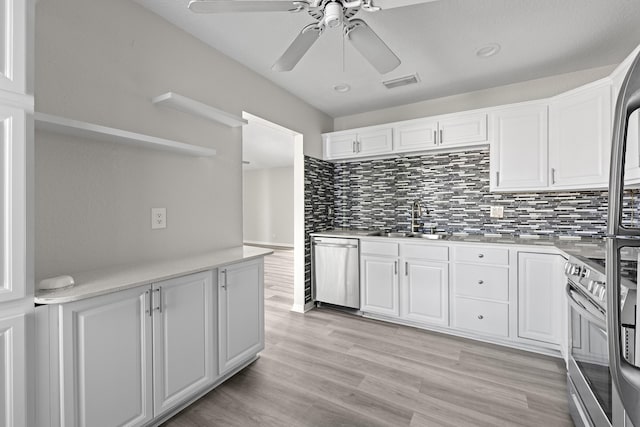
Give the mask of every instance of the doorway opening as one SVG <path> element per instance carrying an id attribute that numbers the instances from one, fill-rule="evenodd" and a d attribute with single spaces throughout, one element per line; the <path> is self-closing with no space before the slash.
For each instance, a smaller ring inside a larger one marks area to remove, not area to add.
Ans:
<path id="1" fill-rule="evenodd" d="M 304 279 L 304 170 L 303 135 L 299 133 L 244 111 L 243 116 L 249 123 L 242 128 L 243 194 L 243 244 L 269 247 L 293 252 L 293 298 L 292 311 L 305 312 Z M 291 259 L 291 257 L 282 257 L 281 259 Z"/>

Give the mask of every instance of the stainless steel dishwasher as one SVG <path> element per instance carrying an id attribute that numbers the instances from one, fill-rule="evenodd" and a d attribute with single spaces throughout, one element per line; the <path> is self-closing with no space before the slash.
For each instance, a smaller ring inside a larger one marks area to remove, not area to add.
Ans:
<path id="1" fill-rule="evenodd" d="M 353 308 L 360 309 L 359 264 L 359 239 L 324 237 L 313 237 L 312 242 L 313 270 L 313 284 L 315 301 Z"/>

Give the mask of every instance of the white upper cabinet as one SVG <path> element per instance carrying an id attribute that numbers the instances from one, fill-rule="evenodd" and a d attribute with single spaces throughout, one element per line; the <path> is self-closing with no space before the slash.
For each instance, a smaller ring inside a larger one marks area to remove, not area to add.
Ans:
<path id="1" fill-rule="evenodd" d="M 2 184 L 0 190 L 2 205 L 0 216 L 2 227 L 0 231 L 4 244 L 0 249 L 0 270 L 2 274 L 2 280 L 0 284 L 0 302 L 23 298 L 26 294 L 26 156 L 26 116 L 24 110 L 0 105 L 0 131 L 2 147 L 0 151 L 0 167 Z"/>
<path id="2" fill-rule="evenodd" d="M 27 87 L 27 48 L 29 23 L 32 4 L 32 0 L 0 0 L 0 90 L 23 94 L 25 94 L 32 89 Z"/>
<path id="3" fill-rule="evenodd" d="M 438 145 L 438 121 L 430 118 L 424 119 L 413 120 L 397 124 L 394 128 L 394 139 L 395 143 L 394 152 L 408 152 L 421 151 L 436 148 Z"/>
<path id="4" fill-rule="evenodd" d="M 452 115 L 439 119 L 438 124 L 439 129 L 438 138 L 438 142 L 440 146 L 467 146 L 487 143 L 487 113 L 479 113 L 477 114 L 462 114 Z"/>
<path id="5" fill-rule="evenodd" d="M 527 189 L 539 189 L 547 186 L 548 158 L 548 115 L 546 102 L 545 103 L 525 104 L 495 111 L 490 114 L 492 139 L 490 169 L 491 177 L 490 182 L 492 191 L 503 191 L 512 190 L 519 191 Z"/>
<path id="6" fill-rule="evenodd" d="M 374 127 L 358 130 L 360 131 L 337 132 L 323 135 L 324 153 L 324 160 L 330 160 L 356 158 L 388 154 L 392 152 L 392 127 L 386 127 L 382 128 Z"/>
<path id="7" fill-rule="evenodd" d="M 608 186 L 611 139 L 611 81 L 607 78 L 584 87 L 553 98 L 549 108 L 549 138 L 550 188 L 555 189 L 587 189 L 604 188 Z"/>

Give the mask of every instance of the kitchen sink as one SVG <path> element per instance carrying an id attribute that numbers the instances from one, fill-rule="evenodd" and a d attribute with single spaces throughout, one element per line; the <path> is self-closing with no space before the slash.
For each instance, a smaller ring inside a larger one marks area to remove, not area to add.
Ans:
<path id="1" fill-rule="evenodd" d="M 432 240 L 438 240 L 443 239 L 447 237 L 448 236 L 444 234 L 430 233 L 412 233 L 407 237 L 420 238 Z"/>

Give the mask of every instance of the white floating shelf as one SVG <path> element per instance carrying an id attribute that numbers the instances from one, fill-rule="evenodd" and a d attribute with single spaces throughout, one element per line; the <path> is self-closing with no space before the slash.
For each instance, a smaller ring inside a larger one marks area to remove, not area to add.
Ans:
<path id="1" fill-rule="evenodd" d="M 172 108 L 184 112 L 195 115 L 224 124 L 230 127 L 239 127 L 247 124 L 249 122 L 242 118 L 210 106 L 203 103 L 173 92 L 168 92 L 151 99 L 154 104 Z"/>
<path id="2" fill-rule="evenodd" d="M 67 135 L 92 139 L 109 142 L 138 146 L 188 155 L 202 157 L 208 157 L 216 155 L 216 150 L 142 134 L 127 131 L 75 120 L 64 118 L 43 113 L 35 113 L 35 129 Z"/>

